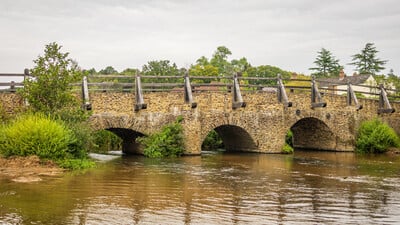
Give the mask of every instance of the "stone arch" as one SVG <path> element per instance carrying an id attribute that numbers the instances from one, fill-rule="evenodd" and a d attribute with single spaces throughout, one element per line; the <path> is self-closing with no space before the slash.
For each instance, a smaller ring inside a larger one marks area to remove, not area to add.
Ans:
<path id="1" fill-rule="evenodd" d="M 293 144 L 295 148 L 309 149 L 322 150 L 336 150 L 337 140 L 336 136 L 330 127 L 323 121 L 319 119 L 312 117 L 306 117 L 299 120 L 293 125 L 292 125 L 290 129 L 293 133 Z"/>
<path id="2" fill-rule="evenodd" d="M 233 151 L 254 152 L 257 148 L 257 146 L 252 137 L 245 129 L 239 126 L 226 124 L 225 125 L 221 125 L 209 130 L 202 138 L 202 142 L 203 142 L 206 136 L 211 130 L 215 130 L 221 138 L 223 141 L 226 150 L 229 151 Z"/>
<path id="3" fill-rule="evenodd" d="M 144 132 L 142 128 L 144 124 L 132 117 L 123 115 L 117 116 L 106 114 L 95 114 L 88 119 L 92 127 L 96 130 L 107 130 L 112 132 L 118 136 L 123 140 L 122 147 L 122 151 L 127 154 L 143 154 L 143 148 L 141 148 L 140 144 L 135 141 L 137 137 L 145 136 L 148 132 Z"/>
<path id="4" fill-rule="evenodd" d="M 108 128 L 105 130 L 107 130 L 115 134 L 122 139 L 122 149 L 123 153 L 128 154 L 143 154 L 143 149 L 140 144 L 136 142 L 136 138 L 141 137 L 146 135 L 142 133 L 131 129 L 123 128 Z"/>

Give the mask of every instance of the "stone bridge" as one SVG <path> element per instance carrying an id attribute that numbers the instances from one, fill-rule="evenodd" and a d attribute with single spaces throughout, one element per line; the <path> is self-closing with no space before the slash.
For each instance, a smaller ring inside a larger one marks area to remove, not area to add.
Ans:
<path id="1" fill-rule="evenodd" d="M 127 153 L 141 153 L 141 149 L 135 141 L 137 137 L 150 134 L 159 130 L 162 126 L 175 121 L 178 116 L 182 116 L 185 141 L 186 154 L 191 155 L 201 154 L 201 147 L 204 140 L 210 131 L 215 130 L 223 140 L 226 150 L 267 153 L 279 153 L 284 145 L 287 132 L 292 129 L 294 146 L 298 148 L 338 151 L 353 151 L 357 129 L 362 121 L 377 117 L 383 119 L 400 134 L 400 103 L 391 103 L 392 108 L 397 110 L 393 113 L 377 113 L 380 105 L 378 100 L 366 99 L 360 99 L 358 103 L 363 106 L 362 110 L 354 106 L 348 106 L 347 96 L 327 95 L 323 97 L 326 107 L 311 107 L 311 101 L 310 92 L 302 92 L 288 93 L 287 98 L 291 103 L 291 108 L 277 100 L 277 93 L 262 91 L 245 92 L 240 98 L 246 103 L 244 107 L 233 107 L 235 96 L 232 92 L 210 91 L 199 91 L 193 93 L 192 97 L 197 106 L 185 103 L 183 90 L 178 91 L 152 92 L 145 92 L 142 100 L 148 106 L 144 109 L 134 109 L 137 104 L 137 94 L 130 92 L 90 92 L 90 100 L 92 111 L 90 122 L 95 129 L 112 131 L 123 139 L 123 151 Z M 17 105 L 23 105 L 21 98 L 15 93 L 0 93 L 0 101 L 3 110 L 11 112 Z"/>
<path id="2" fill-rule="evenodd" d="M 246 107 L 232 108 L 232 93 L 206 91 L 193 93 L 193 97 L 197 104 L 197 108 L 185 103 L 183 99 L 183 92 L 172 92 L 149 92 L 142 97 L 148 108 L 135 111 L 135 93 L 95 92 L 90 95 L 93 114 L 90 119 L 93 127 L 112 131 L 123 139 L 123 151 L 127 153 L 140 153 L 140 148 L 135 141 L 137 137 L 150 134 L 159 130 L 162 126 L 172 122 L 179 116 L 183 116 L 183 125 L 185 140 L 186 154 L 191 155 L 201 154 L 201 147 L 204 140 L 210 131 L 214 130 L 220 135 L 227 151 L 238 151 L 268 153 L 280 153 L 285 141 L 285 137 L 288 131 L 292 130 L 294 136 L 293 140 L 295 148 L 300 148 L 337 151 L 353 151 L 357 129 L 362 121 L 376 117 L 380 117 L 400 134 L 400 103 L 392 103 L 392 107 L 399 110 L 393 113 L 386 113 L 378 114 L 379 100 L 362 99 L 358 103 L 364 106 L 360 110 L 354 106 L 348 106 L 346 96 L 325 95 L 323 100 L 327 103 L 327 107 L 311 107 L 310 92 L 288 93 L 287 97 L 292 102 L 291 107 L 284 106 L 277 98 L 277 94 L 263 91 L 251 92 L 242 94 Z"/>

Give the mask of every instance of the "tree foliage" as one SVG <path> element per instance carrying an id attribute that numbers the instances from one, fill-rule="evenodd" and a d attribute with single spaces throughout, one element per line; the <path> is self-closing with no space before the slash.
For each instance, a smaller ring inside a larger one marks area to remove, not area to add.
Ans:
<path id="1" fill-rule="evenodd" d="M 107 66 L 107 67 L 99 71 L 98 74 L 110 75 L 113 74 L 118 74 L 118 71 L 111 66 Z"/>
<path id="2" fill-rule="evenodd" d="M 183 76 L 183 71 L 179 69 L 175 63 L 172 63 L 168 60 L 157 60 L 153 61 L 150 61 L 142 67 L 142 74 L 145 75 L 159 76 L 161 78 L 159 79 L 153 79 L 148 82 L 165 82 L 163 83 L 172 82 L 177 82 L 177 79 L 166 78 L 162 78 L 162 76 Z"/>
<path id="3" fill-rule="evenodd" d="M 377 57 L 377 53 L 379 52 L 374 45 L 374 43 L 367 43 L 360 53 L 356 54 L 352 56 L 352 63 L 349 64 L 352 65 L 356 66 L 357 71 L 361 74 L 370 74 L 374 75 L 381 71 L 385 69 L 384 65 L 385 65 L 387 61 L 386 60 L 382 60 Z"/>
<path id="4" fill-rule="evenodd" d="M 45 46 L 44 55 L 37 58 L 34 62 L 36 65 L 30 72 L 33 78 L 24 80 L 24 88 L 22 92 L 23 97 L 27 99 L 31 107 L 35 111 L 40 111 L 47 114 L 51 114 L 72 106 L 76 103 L 76 99 L 72 96 L 70 83 L 80 80 L 82 76 L 82 72 L 75 61 L 68 57 L 69 53 L 63 53 L 59 50 L 63 47 L 54 42 Z"/>
<path id="5" fill-rule="evenodd" d="M 321 49 L 318 53 L 316 60 L 314 61 L 315 67 L 310 68 L 310 70 L 316 71 L 312 74 L 318 77 L 326 77 L 337 76 L 339 73 L 340 69 L 344 68 L 343 67 L 339 65 L 339 60 L 334 57 L 331 52 L 325 49 L 326 48 L 321 48 Z"/>
<path id="6" fill-rule="evenodd" d="M 400 147 L 400 140 L 398 136 L 394 130 L 385 123 L 380 120 L 376 118 L 375 119 L 368 121 L 363 122 L 360 126 L 357 137 L 356 142 L 356 151 L 360 153 L 379 153 L 386 152 L 389 147 Z"/>
<path id="7" fill-rule="evenodd" d="M 290 78 L 291 74 L 290 72 L 286 71 L 283 70 L 277 67 L 268 65 L 260 65 L 262 66 L 254 67 L 250 67 L 247 71 L 248 76 L 251 77 L 273 78 L 277 78 L 277 75 L 280 74 L 284 78 Z M 261 85 L 267 85 L 265 86 L 272 85 L 276 85 L 276 80 L 263 80 L 259 79 L 261 80 L 250 80 L 249 82 L 250 84 Z"/>
<path id="8" fill-rule="evenodd" d="M 165 76 L 175 76 L 180 74 L 180 71 L 175 63 L 172 63 L 168 60 L 153 60 L 155 61 L 150 61 L 142 67 L 142 74 L 146 75 Z"/>
<path id="9" fill-rule="evenodd" d="M 227 47 L 223 46 L 219 46 L 215 52 L 210 60 L 210 64 L 213 66 L 217 67 L 218 69 L 219 76 L 222 76 L 227 75 L 232 72 L 231 64 L 228 62 L 228 58 L 232 53 Z"/>
<path id="10" fill-rule="evenodd" d="M 184 152 L 184 142 L 183 129 L 181 123 L 183 119 L 179 116 L 176 121 L 170 124 L 163 126 L 160 132 L 155 133 L 148 136 L 144 137 L 137 138 L 137 141 L 145 146 L 144 151 L 144 156 L 152 158 L 174 157 L 181 156 Z"/>

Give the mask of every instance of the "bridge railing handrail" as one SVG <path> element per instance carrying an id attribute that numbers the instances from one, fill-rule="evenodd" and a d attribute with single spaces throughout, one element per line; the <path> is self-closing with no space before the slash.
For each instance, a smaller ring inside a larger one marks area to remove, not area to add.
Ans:
<path id="1" fill-rule="evenodd" d="M 97 74 L 88 76 L 89 81 L 88 85 L 91 91 L 132 91 L 134 88 L 135 75 L 115 75 Z M 184 86 L 184 76 L 169 76 L 147 75 L 140 75 L 142 79 L 143 92 L 164 91 L 180 91 Z M 194 92 L 213 91 L 230 91 L 233 84 L 229 81 L 233 80 L 233 76 L 190 76 L 191 84 Z M 263 88 L 270 88 L 266 91 L 270 91 L 277 88 L 277 77 L 251 77 L 239 76 L 238 80 L 245 81 L 240 84 L 241 89 L 246 92 L 257 91 L 263 90 Z M 316 79 L 317 83 L 323 82 L 324 86 L 318 87 L 323 91 L 327 91 L 334 92 L 329 94 L 341 93 L 340 95 L 348 90 L 344 88 L 330 88 L 333 86 L 346 86 L 341 82 L 327 81 L 323 81 Z M 292 90 L 311 91 L 311 77 L 308 79 L 294 79 L 292 78 L 282 79 L 284 83 L 295 81 L 298 82 L 309 82 L 310 86 L 306 85 L 285 85 L 285 89 Z M 354 92 L 370 96 L 379 96 L 380 86 L 371 85 L 353 84 L 353 86 L 358 87 L 368 88 L 370 92 L 355 90 Z M 0 89 L 0 91 L 14 91 L 18 88 L 23 88 L 23 82 L 9 81 L 11 82 L 0 82 L 0 87 L 11 87 L 8 89 Z M 31 75 L 22 73 L 0 73 L 0 77 L 20 77 L 24 79 Z M 400 98 L 399 90 L 389 88 L 385 88 L 391 98 Z M 75 87 L 80 87 L 82 83 L 75 83 L 71 85 Z M 261 81 L 253 84 L 252 81 Z M 159 82 L 151 82 L 156 79 Z M 164 83 L 159 81 L 165 80 Z M 74 89 L 79 90 L 79 88 Z"/>
<path id="2" fill-rule="evenodd" d="M 16 80 L 12 80 L 8 82 L 0 82 L 0 92 L 15 92 L 17 88 L 23 88 L 24 84 L 23 82 L 17 82 Z M 22 73 L 0 73 L 0 78 L 3 77 L 18 77 L 22 78 L 18 80 L 24 79 L 23 80 L 29 75 Z M 6 88 L 7 86 L 9 88 Z M 4 86 L 5 88 L 3 88 Z"/>

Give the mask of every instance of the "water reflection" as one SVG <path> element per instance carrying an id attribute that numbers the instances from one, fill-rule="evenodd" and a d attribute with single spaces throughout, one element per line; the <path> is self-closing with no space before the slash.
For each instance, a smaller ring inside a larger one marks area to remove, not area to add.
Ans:
<path id="1" fill-rule="evenodd" d="M 56 178 L 50 178 L 43 182 L 28 184 L 17 184 L 3 180 L 0 189 L 0 222 L 8 224 L 30 223 L 49 224 L 291 224 L 295 223 L 310 224 L 328 223 L 335 224 L 394 224 L 400 220 L 400 166 L 399 157 L 380 156 L 376 157 L 357 156 L 351 153 L 313 152 L 297 152 L 293 155 L 225 154 L 206 154 L 201 156 L 162 160 L 147 159 L 142 157 L 122 157 L 80 174 L 69 174 Z"/>

